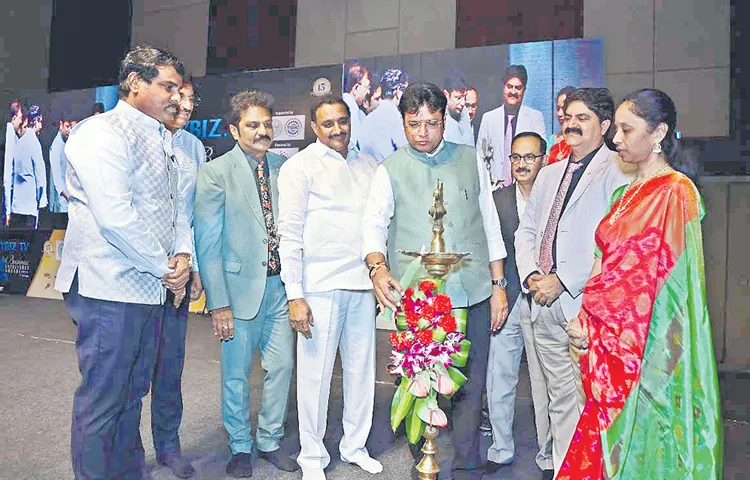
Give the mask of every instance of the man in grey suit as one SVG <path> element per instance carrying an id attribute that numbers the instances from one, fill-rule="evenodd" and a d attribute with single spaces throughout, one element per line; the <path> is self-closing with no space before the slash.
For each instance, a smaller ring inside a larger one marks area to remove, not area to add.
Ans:
<path id="1" fill-rule="evenodd" d="M 604 144 L 606 139 L 612 139 L 614 106 L 611 94 L 606 88 L 581 88 L 569 95 L 565 104 L 564 138 L 573 151 L 570 158 L 541 169 L 515 237 L 517 266 L 524 292 L 530 292 L 534 299 L 531 314 L 534 340 L 548 387 L 554 470 L 558 471 L 571 441 L 584 403 L 577 364 L 571 358 L 566 328 L 569 321 L 577 316 L 581 305 L 583 290 L 594 262 L 594 232 L 608 208 L 611 196 L 616 189 L 630 180 L 610 157 L 611 150 Z"/>
<path id="2" fill-rule="evenodd" d="M 503 105 L 486 113 L 482 117 L 476 145 L 476 149 L 485 161 L 486 165 L 490 172 L 493 188 L 502 188 L 510 186 L 513 181 L 509 158 L 512 140 L 516 133 L 529 131 L 538 133 L 544 139 L 546 135 L 544 119 L 541 112 L 523 104 L 523 100 L 526 92 L 528 77 L 527 69 L 522 65 L 511 65 L 506 70 L 503 83 Z"/>
<path id="3" fill-rule="evenodd" d="M 293 339 L 285 290 L 280 278 L 279 240 L 276 228 L 277 208 L 277 177 L 283 158 L 268 151 L 273 138 L 272 105 L 273 97 L 257 90 L 237 93 L 231 100 L 229 116 L 229 131 L 237 143 L 231 151 L 201 166 L 197 181 L 194 224 L 196 248 L 214 332 L 222 341 L 222 413 L 224 425 L 229 435 L 232 458 L 225 471 L 234 478 L 250 477 L 252 473 L 251 454 L 254 441 L 251 434 L 249 378 L 253 353 L 257 347 L 261 352 L 261 366 L 266 371 L 255 442 L 260 456 L 282 470 L 293 471 L 298 469 L 296 462 L 280 450 L 294 358 Z"/>
<path id="4" fill-rule="evenodd" d="M 536 455 L 536 462 L 543 473 L 543 480 L 552 479 L 552 448 L 549 421 L 547 386 L 535 348 L 532 329 L 530 296 L 522 293 L 515 257 L 514 236 L 525 209 L 538 173 L 546 163 L 546 141 L 535 132 L 521 132 L 514 139 L 510 157 L 515 185 L 494 191 L 493 195 L 500 221 L 503 239 L 508 251 L 504 274 L 508 280 L 507 293 L 511 310 L 506 322 L 492 332 L 487 377 L 487 394 L 494 442 L 488 450 L 486 472 L 493 473 L 510 465 L 516 455 L 513 430 L 516 393 L 521 357 L 525 348 L 530 379 L 539 451 Z"/>

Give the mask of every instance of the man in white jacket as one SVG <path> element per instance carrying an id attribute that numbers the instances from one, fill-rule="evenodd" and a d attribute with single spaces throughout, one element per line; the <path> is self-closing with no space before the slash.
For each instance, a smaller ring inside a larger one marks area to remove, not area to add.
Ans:
<path id="1" fill-rule="evenodd" d="M 516 134 L 524 132 L 534 132 L 546 139 L 546 131 L 542 112 L 522 104 L 527 87 L 528 75 L 526 68 L 522 65 L 512 65 L 507 68 L 503 83 L 503 93 L 504 101 L 503 105 L 484 114 L 481 121 L 476 147 L 477 151 L 484 160 L 490 173 L 493 189 L 502 188 L 512 185 L 513 179 L 511 171 L 510 155 L 512 141 Z"/>
<path id="2" fill-rule="evenodd" d="M 6 135 L 4 157 L 3 188 L 4 190 L 4 206 L 3 225 L 8 225 L 10 217 L 11 210 L 13 178 L 13 153 L 16 145 L 19 139 L 24 115 L 22 104 L 18 100 L 14 100 L 10 103 L 8 121 L 6 127 Z"/>

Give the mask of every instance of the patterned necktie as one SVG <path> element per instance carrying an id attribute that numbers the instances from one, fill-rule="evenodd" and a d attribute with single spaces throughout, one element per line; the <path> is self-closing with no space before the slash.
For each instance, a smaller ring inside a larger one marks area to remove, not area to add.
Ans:
<path id="1" fill-rule="evenodd" d="M 542 237 L 539 260 L 539 264 L 544 274 L 548 274 L 552 271 L 553 262 L 552 247 L 555 236 L 562 211 L 562 206 L 572 181 L 573 173 L 583 166 L 581 162 L 570 162 L 553 203 L 545 230 Z"/>
<path id="2" fill-rule="evenodd" d="M 510 160 L 508 157 L 511 154 L 513 137 L 513 122 L 516 115 L 508 115 L 504 139 L 504 155 L 503 162 L 508 164 L 503 170 L 503 178 L 498 179 L 502 181 L 502 186 L 505 187 L 512 185 L 512 179 L 511 168 L 509 164 Z"/>
<path id="3" fill-rule="evenodd" d="M 260 195 L 261 205 L 266 224 L 268 240 L 268 248 L 269 254 L 267 266 L 267 275 L 272 276 L 280 273 L 280 261 L 278 249 L 279 242 L 275 225 L 272 209 L 271 199 L 265 172 L 265 160 L 261 160 L 258 164 L 257 168 L 258 182 L 260 189 Z"/>

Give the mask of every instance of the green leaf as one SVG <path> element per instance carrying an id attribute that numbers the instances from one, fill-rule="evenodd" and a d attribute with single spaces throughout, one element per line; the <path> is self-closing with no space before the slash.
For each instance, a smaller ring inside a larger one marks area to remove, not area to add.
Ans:
<path id="1" fill-rule="evenodd" d="M 467 378 L 461 371 L 454 367 L 449 367 L 447 370 L 448 374 L 453 381 L 455 386 L 454 392 L 464 385 L 467 380 Z"/>
<path id="2" fill-rule="evenodd" d="M 391 406 L 391 429 L 395 432 L 414 404 L 415 397 L 407 392 L 408 379 L 402 377 L 402 380 L 394 395 Z"/>
<path id="3" fill-rule="evenodd" d="M 400 280 L 400 284 L 405 290 L 410 285 L 411 285 L 418 272 L 421 267 L 421 257 L 416 257 L 409 265 Z M 384 311 L 381 315 L 382 315 L 389 319 L 393 318 L 393 311 L 386 307 Z M 401 293 L 393 290 L 393 295 L 398 302 L 401 298 Z"/>
<path id="4" fill-rule="evenodd" d="M 404 331 L 408 329 L 408 326 L 406 322 L 405 314 L 402 312 L 397 315 L 396 319 L 396 323 L 397 331 L 400 332 Z"/>
<path id="5" fill-rule="evenodd" d="M 445 339 L 447 334 L 443 328 L 438 326 L 438 327 L 433 330 L 433 340 L 439 343 L 442 343 Z"/>
<path id="6" fill-rule="evenodd" d="M 457 326 L 456 332 L 457 331 L 464 334 L 466 333 L 466 328 L 468 317 L 468 309 L 463 308 L 452 309 L 451 314 L 455 317 Z"/>
<path id="7" fill-rule="evenodd" d="M 465 339 L 459 343 L 461 350 L 457 353 L 453 354 L 450 356 L 453 361 L 455 366 L 460 367 L 465 367 L 468 359 L 471 343 L 469 340 Z"/>
<path id="8" fill-rule="evenodd" d="M 406 418 L 405 428 L 408 441 L 412 444 L 416 444 L 422 436 L 424 432 L 425 424 L 418 416 L 417 411 L 422 408 L 426 401 L 426 398 L 419 398 L 414 403 L 409 413 Z"/>

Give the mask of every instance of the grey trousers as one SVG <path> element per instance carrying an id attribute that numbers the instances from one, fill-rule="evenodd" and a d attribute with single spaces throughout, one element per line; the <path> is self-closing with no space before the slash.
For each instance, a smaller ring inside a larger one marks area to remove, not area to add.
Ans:
<path id="1" fill-rule="evenodd" d="M 533 334 L 539 360 L 546 380 L 549 399 L 549 412 L 553 446 L 552 450 L 554 469 L 556 474 L 564 459 L 573 436 L 584 405 L 581 394 L 582 388 L 578 366 L 571 358 L 569 338 L 565 330 L 567 322 L 558 299 L 551 307 L 541 307 L 538 315 L 533 321 Z"/>
<path id="2" fill-rule="evenodd" d="M 520 295 L 511 310 L 507 320 L 501 329 L 491 336 L 487 380 L 488 401 L 493 434 L 493 443 L 487 453 L 488 460 L 502 464 L 511 463 L 515 456 L 514 423 L 516 392 L 519 376 L 520 363 L 523 350 L 526 350 L 535 420 L 537 441 L 539 449 L 534 459 L 541 470 L 552 469 L 552 441 L 548 407 L 549 401 L 546 382 L 534 343 L 529 296 Z"/>

